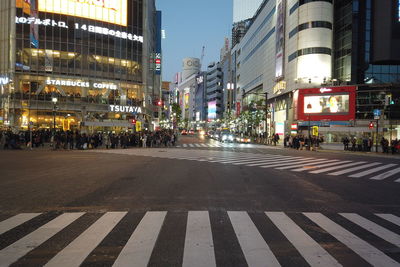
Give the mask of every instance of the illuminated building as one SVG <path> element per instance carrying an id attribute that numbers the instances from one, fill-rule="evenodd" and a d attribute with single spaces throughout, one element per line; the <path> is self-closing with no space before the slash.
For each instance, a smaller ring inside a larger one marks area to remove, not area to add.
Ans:
<path id="1" fill-rule="evenodd" d="M 10 127 L 20 130 L 27 129 L 29 123 L 36 129 L 52 127 L 52 116 L 55 111 L 56 128 L 66 130 L 80 130 L 89 132 L 102 131 L 121 131 L 132 127 L 130 121 L 134 118 L 142 122 L 143 127 L 151 129 L 155 110 L 153 100 L 159 98 L 160 84 L 155 64 L 158 55 L 156 37 L 157 20 L 154 0 L 118 0 L 96 1 L 58 0 L 2 0 L 0 4 L 1 17 L 0 46 L 0 76 L 8 78 L 8 82 L 1 84 L 0 127 Z M 124 109 L 112 109 L 113 106 L 132 107 Z M 51 98 L 57 98 L 56 105 L 54 107 Z"/>
<path id="2" fill-rule="evenodd" d="M 321 112 L 321 116 L 312 115 L 311 125 L 325 126 L 319 131 L 327 135 L 329 140 L 335 141 L 340 140 L 342 134 L 361 135 L 371 133 L 367 126 L 374 118 L 373 111 L 377 109 L 384 110 L 381 125 L 387 129 L 399 127 L 397 137 L 400 137 L 400 127 L 393 125 L 393 120 L 400 120 L 400 113 L 395 111 L 400 109 L 400 64 L 400 53 L 397 48 L 400 43 L 400 19 L 399 11 L 400 1 L 396 0 L 273 0 L 264 0 L 256 12 L 246 33 L 232 49 L 232 65 L 235 72 L 234 79 L 236 94 L 236 103 L 241 112 L 248 110 L 251 103 L 265 99 L 265 93 L 268 93 L 268 107 L 269 113 L 263 127 L 254 130 L 259 133 L 266 129 L 267 134 L 276 133 L 283 135 L 292 133 L 290 127 L 293 123 L 298 123 L 300 133 L 309 123 L 304 118 L 298 100 L 305 95 L 304 90 L 312 94 L 305 99 L 313 100 L 311 95 L 318 94 L 316 105 L 321 101 L 328 105 L 331 96 L 343 106 L 346 101 L 341 94 L 349 94 L 349 102 L 355 103 L 357 108 L 328 113 Z M 399 101 L 393 103 L 398 107 L 389 109 L 388 100 L 385 96 Z M 339 113 L 346 113 L 349 117 L 343 116 Z M 339 96 L 333 94 L 340 90 Z M 353 95 L 353 86 L 357 93 Z M 343 88 L 350 91 L 342 92 Z M 363 126 L 367 132 L 362 131 Z"/>

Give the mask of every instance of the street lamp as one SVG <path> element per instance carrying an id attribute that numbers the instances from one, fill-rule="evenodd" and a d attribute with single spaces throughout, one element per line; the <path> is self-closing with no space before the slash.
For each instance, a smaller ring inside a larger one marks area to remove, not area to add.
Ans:
<path id="1" fill-rule="evenodd" d="M 56 122 L 56 105 L 58 101 L 57 97 L 52 97 L 53 109 L 53 137 L 55 136 Z"/>
<path id="2" fill-rule="evenodd" d="M 310 112 L 308 112 L 308 150 L 311 150 L 311 130 L 310 132 L 311 127 L 310 116 Z M 308 105 L 307 103 L 307 109 L 308 111 L 312 109 L 312 106 L 310 102 Z"/>

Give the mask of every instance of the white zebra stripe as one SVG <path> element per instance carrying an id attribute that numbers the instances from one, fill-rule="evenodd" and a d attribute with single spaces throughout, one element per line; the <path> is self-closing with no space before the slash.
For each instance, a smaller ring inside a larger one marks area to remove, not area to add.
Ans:
<path id="1" fill-rule="evenodd" d="M 0 265 L 1 267 L 10 265 L 26 254 L 40 245 L 49 239 L 60 231 L 83 215 L 84 215 L 84 212 L 80 212 L 76 213 L 65 213 L 57 217 L 51 221 L 7 247 L 0 251 Z"/>
<path id="2" fill-rule="evenodd" d="M 108 212 L 105 214 L 93 224 L 85 231 L 54 257 L 45 265 L 46 267 L 73 266 L 79 267 L 81 264 L 90 253 L 90 252 L 94 250 L 106 236 L 128 212 Z"/>
<path id="3" fill-rule="evenodd" d="M 230 211 L 228 215 L 230 219 L 236 235 L 248 265 L 249 267 L 258 266 L 281 266 L 277 260 L 267 244 L 259 232 L 249 216 L 246 212 Z"/>
<path id="4" fill-rule="evenodd" d="M 0 223 L 0 235 L 24 223 L 40 215 L 42 213 L 23 213 L 14 216 L 1 222 Z"/>
<path id="5" fill-rule="evenodd" d="M 304 258 L 311 266 L 320 266 L 324 267 L 333 266 L 341 266 L 333 257 L 306 233 L 285 214 L 282 212 L 266 212 L 266 214 L 284 235 L 288 239 Z"/>
<path id="6" fill-rule="evenodd" d="M 113 265 L 115 267 L 120 267 L 133 265 L 136 267 L 147 266 L 148 264 L 158 236 L 166 216 L 167 212 L 147 212 L 129 239 L 127 243 L 124 247 L 116 260 Z"/>
<path id="7" fill-rule="evenodd" d="M 209 215 L 207 211 L 189 211 L 188 216 L 183 259 L 182 267 L 203 267 L 207 266 L 211 267 L 216 266 L 213 241 L 212 236 Z"/>
<path id="8" fill-rule="evenodd" d="M 351 233 L 339 225 L 335 223 L 322 214 L 316 213 L 304 213 L 308 218 L 318 225 L 335 238 L 348 247 L 369 263 L 374 266 L 389 267 L 399 267 L 399 263 L 398 263 L 379 250 L 372 246 L 370 244 Z"/>

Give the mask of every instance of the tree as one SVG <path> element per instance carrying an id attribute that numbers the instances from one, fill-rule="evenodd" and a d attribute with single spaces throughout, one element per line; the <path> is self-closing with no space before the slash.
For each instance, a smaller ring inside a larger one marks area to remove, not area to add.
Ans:
<path id="1" fill-rule="evenodd" d="M 172 113 L 176 114 L 176 123 L 180 123 L 181 119 L 181 117 L 182 111 L 180 105 L 176 103 L 173 103 L 172 106 Z"/>

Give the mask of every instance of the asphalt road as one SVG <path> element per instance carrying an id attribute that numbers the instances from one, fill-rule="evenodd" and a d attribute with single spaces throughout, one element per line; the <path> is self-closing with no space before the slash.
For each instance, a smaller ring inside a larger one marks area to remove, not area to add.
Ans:
<path id="1" fill-rule="evenodd" d="M 0 151 L 0 266 L 42 266 L 46 263 L 50 266 L 126 266 L 134 261 L 134 266 L 333 266 L 400 266 L 400 158 L 346 153 L 298 151 L 254 145 L 227 144 L 194 137 L 183 137 L 176 148 L 132 149 L 84 151 Z"/>

